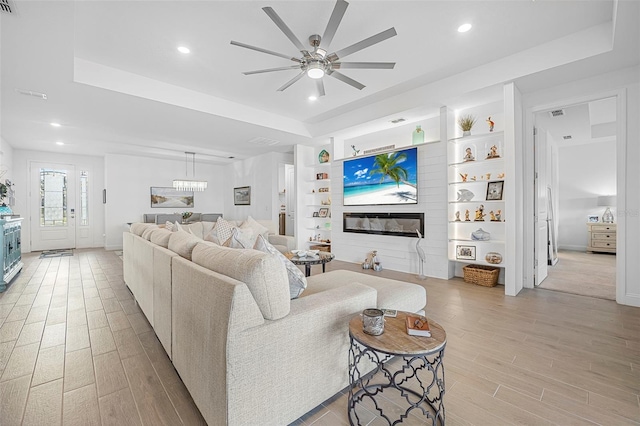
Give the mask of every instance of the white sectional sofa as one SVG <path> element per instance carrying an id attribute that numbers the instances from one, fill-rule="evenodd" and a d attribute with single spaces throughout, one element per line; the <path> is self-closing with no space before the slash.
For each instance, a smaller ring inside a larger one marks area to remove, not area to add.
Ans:
<path id="1" fill-rule="evenodd" d="M 124 232 L 124 278 L 206 421 L 211 425 L 285 425 L 295 420 L 348 386 L 348 321 L 355 314 L 374 306 L 417 312 L 426 306 L 426 291 L 422 286 L 348 271 L 334 271 L 307 278 L 308 286 L 298 299 L 289 300 L 289 289 L 285 267 L 275 256 L 252 249 L 233 249 L 206 242 L 187 232 L 172 232 L 150 224 L 132 224 L 130 232 Z"/>

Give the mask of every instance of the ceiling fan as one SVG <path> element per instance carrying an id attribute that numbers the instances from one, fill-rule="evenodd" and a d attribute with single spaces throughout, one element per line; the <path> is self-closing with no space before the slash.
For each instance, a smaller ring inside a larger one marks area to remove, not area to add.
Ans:
<path id="1" fill-rule="evenodd" d="M 248 75 L 287 70 L 299 69 L 300 73 L 276 90 L 283 91 L 302 78 L 305 74 L 316 81 L 318 96 L 324 96 L 325 92 L 323 80 L 324 74 L 335 78 L 360 90 L 366 87 L 359 82 L 337 71 L 339 69 L 394 69 L 395 62 L 341 62 L 342 58 L 376 44 L 397 35 L 395 28 L 391 28 L 344 48 L 328 54 L 328 49 L 348 6 L 347 2 L 343 0 L 337 0 L 323 36 L 314 34 L 309 37 L 310 49 L 305 47 L 271 7 L 263 7 L 265 12 L 302 54 L 301 59 L 289 55 L 276 52 L 235 41 L 230 41 L 233 45 L 284 58 L 297 63 L 294 65 L 244 72 L 243 74 Z"/>

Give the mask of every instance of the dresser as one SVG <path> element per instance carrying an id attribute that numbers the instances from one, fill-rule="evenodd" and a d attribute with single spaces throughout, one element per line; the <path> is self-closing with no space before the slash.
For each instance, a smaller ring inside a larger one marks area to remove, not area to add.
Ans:
<path id="1" fill-rule="evenodd" d="M 587 245 L 587 252 L 599 252 L 616 253 L 616 239 L 617 225 L 614 223 L 587 223 L 588 236 Z"/>
<path id="2" fill-rule="evenodd" d="M 23 266 L 21 259 L 21 228 L 22 218 L 15 218 L 13 219 L 0 219 L 0 224 L 2 231 L 0 234 L 0 257 L 3 262 L 2 276 L 0 282 L 0 292 L 4 291 L 11 280 L 19 273 Z"/>

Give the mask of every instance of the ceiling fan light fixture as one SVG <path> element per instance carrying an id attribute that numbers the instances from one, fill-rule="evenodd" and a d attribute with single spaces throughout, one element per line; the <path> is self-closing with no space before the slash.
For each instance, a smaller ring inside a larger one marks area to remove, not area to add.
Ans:
<path id="1" fill-rule="evenodd" d="M 312 62 L 308 64 L 307 74 L 308 76 L 313 79 L 318 79 L 322 78 L 325 74 L 324 68 L 322 64 L 319 62 Z"/>

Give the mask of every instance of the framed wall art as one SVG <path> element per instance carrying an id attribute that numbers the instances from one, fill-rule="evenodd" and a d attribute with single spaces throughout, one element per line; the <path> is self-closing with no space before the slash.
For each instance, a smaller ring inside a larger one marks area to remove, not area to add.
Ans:
<path id="1" fill-rule="evenodd" d="M 194 208 L 194 191 L 180 191 L 170 187 L 150 187 L 150 191 L 151 195 L 150 199 L 152 208 Z M 106 192 L 102 195 L 105 197 L 104 201 L 106 201 Z"/>
<path id="2" fill-rule="evenodd" d="M 234 188 L 233 192 L 234 196 L 234 205 L 250 205 L 251 195 L 251 186 L 246 186 L 244 187 L 238 187 Z"/>
<path id="3" fill-rule="evenodd" d="M 504 181 L 490 181 L 487 185 L 486 201 L 497 200 L 502 200 L 503 192 Z"/>

